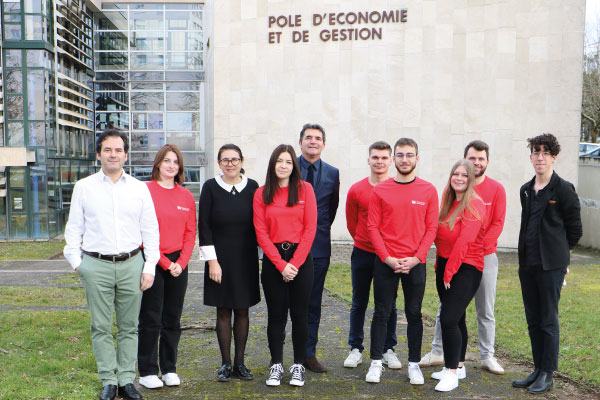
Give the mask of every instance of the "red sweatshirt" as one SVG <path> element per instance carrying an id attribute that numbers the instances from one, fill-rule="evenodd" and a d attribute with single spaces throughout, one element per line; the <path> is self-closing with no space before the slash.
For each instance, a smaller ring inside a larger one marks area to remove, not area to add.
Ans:
<path id="1" fill-rule="evenodd" d="M 160 242 L 160 258 L 158 264 L 166 271 L 172 263 L 165 255 L 181 249 L 180 255 L 176 262 L 184 269 L 186 268 L 192 253 L 195 244 L 196 230 L 196 214 L 195 199 L 189 190 L 177 184 L 171 189 L 164 188 L 154 181 L 151 181 L 147 183 L 154 204 L 159 226 Z"/>
<path id="2" fill-rule="evenodd" d="M 504 187 L 498 182 L 486 176 L 483 182 L 474 187 L 475 191 L 482 199 L 486 207 L 486 231 L 483 239 L 484 255 L 492 254 L 497 252 L 497 242 L 499 237 L 502 232 L 505 219 L 506 209 L 506 195 Z"/>
<path id="3" fill-rule="evenodd" d="M 267 257 L 271 260 L 278 270 L 282 272 L 288 263 L 288 261 L 283 260 L 274 244 L 284 242 L 299 243 L 289 263 L 298 268 L 304 263 L 310 251 L 316 233 L 317 215 L 316 199 L 311 185 L 302 181 L 303 189 L 299 187 L 299 202 L 291 207 L 287 207 L 288 187 L 278 189 L 271 204 L 265 205 L 263 198 L 264 185 L 255 192 L 253 204 L 253 218 L 258 242 Z"/>
<path id="4" fill-rule="evenodd" d="M 448 259 L 445 269 L 444 277 L 444 281 L 449 283 L 454 275 L 458 270 L 463 262 L 472 265 L 482 272 L 484 265 L 483 242 L 486 229 L 485 221 L 486 221 L 484 202 L 480 198 L 476 198 L 471 201 L 471 206 L 480 218 L 477 218 L 466 209 L 462 215 L 457 216 L 453 230 L 444 222 L 440 223 L 438 229 L 435 241 L 437 251 L 437 255 Z M 450 216 L 460 202 L 455 201 L 449 214 Z"/>
<path id="5" fill-rule="evenodd" d="M 369 201 L 373 187 L 367 178 L 359 181 L 352 185 L 347 194 L 346 207 L 346 214 L 347 228 L 354 240 L 354 246 L 370 253 L 375 253 L 375 248 L 373 247 L 367 226 L 368 220 L 368 211 Z"/>
<path id="6" fill-rule="evenodd" d="M 439 209 L 437 191 L 432 184 L 420 178 L 416 177 L 412 182 L 404 184 L 395 182 L 392 178 L 381 183 L 374 187 L 370 198 L 368 214 L 368 228 L 371 240 L 377 255 L 384 263 L 388 256 L 398 258 L 417 256 L 421 262 L 425 262 L 428 251 L 436 235 Z"/>

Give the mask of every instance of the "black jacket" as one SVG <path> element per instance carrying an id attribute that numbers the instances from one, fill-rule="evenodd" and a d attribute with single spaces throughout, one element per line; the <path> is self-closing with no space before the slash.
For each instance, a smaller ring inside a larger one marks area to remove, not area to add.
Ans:
<path id="1" fill-rule="evenodd" d="M 574 187 L 571 183 L 559 177 L 554 171 L 544 193 L 542 215 L 539 227 L 540 250 L 543 270 L 549 270 L 567 267 L 570 263 L 570 250 L 575 247 L 582 235 L 582 225 L 580 213 L 580 203 Z M 520 197 L 522 209 L 521 223 L 518 248 L 520 265 L 525 265 L 525 240 L 531 200 L 530 191 L 534 187 L 535 177 L 530 181 L 524 184 L 520 189 Z"/>

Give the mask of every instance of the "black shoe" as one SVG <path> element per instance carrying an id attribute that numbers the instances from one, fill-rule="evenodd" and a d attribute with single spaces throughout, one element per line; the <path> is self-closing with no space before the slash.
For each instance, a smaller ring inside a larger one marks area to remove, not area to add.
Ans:
<path id="1" fill-rule="evenodd" d="M 552 372 L 546 372 L 542 371 L 534 382 L 527 388 L 527 392 L 531 394 L 539 394 L 544 393 L 552 389 L 553 385 Z"/>
<path id="2" fill-rule="evenodd" d="M 135 387 L 133 383 L 129 383 L 124 386 L 119 386 L 118 389 L 118 393 L 121 398 L 128 400 L 140 400 L 143 398 L 141 394 Z"/>
<path id="3" fill-rule="evenodd" d="M 241 365 L 234 365 L 232 371 L 231 375 L 236 378 L 243 380 L 251 380 L 254 378 L 251 372 L 244 364 L 239 364 Z"/>
<path id="4" fill-rule="evenodd" d="M 217 373 L 217 381 L 220 382 L 227 382 L 231 380 L 232 370 L 232 368 L 230 364 L 223 364 Z"/>
<path id="5" fill-rule="evenodd" d="M 539 369 L 535 369 L 530 375 L 525 378 L 520 380 L 516 380 L 512 382 L 512 386 L 516 388 L 526 388 L 530 386 L 537 378 L 540 372 L 540 370 Z"/>
<path id="6" fill-rule="evenodd" d="M 117 385 L 107 384 L 109 385 L 105 385 L 99 397 L 100 400 L 114 400 L 116 396 L 117 389 Z"/>

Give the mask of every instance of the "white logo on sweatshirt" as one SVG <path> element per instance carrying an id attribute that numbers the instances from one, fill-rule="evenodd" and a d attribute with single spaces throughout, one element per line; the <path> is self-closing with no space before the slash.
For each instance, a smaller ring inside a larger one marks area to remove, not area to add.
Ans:
<path id="1" fill-rule="evenodd" d="M 410 202 L 414 205 L 426 205 L 426 203 L 421 201 L 413 200 Z"/>
<path id="2" fill-rule="evenodd" d="M 183 211 L 190 211 L 190 208 L 180 207 L 182 206 L 177 206 L 177 209 Z"/>

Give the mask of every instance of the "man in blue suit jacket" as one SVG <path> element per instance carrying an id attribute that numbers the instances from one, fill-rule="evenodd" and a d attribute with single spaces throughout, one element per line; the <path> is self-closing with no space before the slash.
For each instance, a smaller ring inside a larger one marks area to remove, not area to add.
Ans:
<path id="1" fill-rule="evenodd" d="M 298 159 L 303 179 L 312 184 L 316 197 L 318 213 L 317 230 L 311 251 L 314 262 L 314 278 L 308 313 L 308 326 L 309 332 L 305 355 L 304 366 L 314 372 L 325 372 L 328 370 L 316 358 L 316 346 L 318 339 L 318 331 L 321 314 L 321 302 L 325 279 L 330 262 L 331 250 L 331 239 L 330 230 L 336 214 L 339 202 L 339 170 L 321 160 L 321 153 L 325 146 L 325 131 L 319 124 L 305 124 L 301 130 L 299 143 L 301 150 L 301 155 Z"/>

